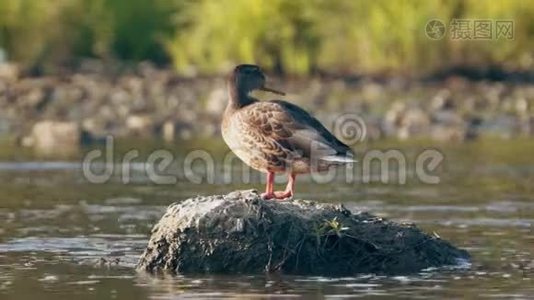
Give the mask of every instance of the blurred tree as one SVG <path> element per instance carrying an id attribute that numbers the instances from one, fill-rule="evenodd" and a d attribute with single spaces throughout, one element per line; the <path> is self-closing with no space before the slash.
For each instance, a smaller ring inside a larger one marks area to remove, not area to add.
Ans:
<path id="1" fill-rule="evenodd" d="M 64 8 L 66 1 L 59 1 L 54 5 L 49 5 L 43 1 L 21 0 L 2 0 L 0 4 L 0 43 L 1 47 L 5 48 L 8 54 L 8 59 L 25 63 L 31 61 L 35 61 L 41 59 L 44 53 L 51 52 L 49 40 L 53 40 L 57 38 L 62 25 L 59 21 L 59 16 Z"/>
<path id="2" fill-rule="evenodd" d="M 36 65 L 61 64 L 78 57 L 104 57 L 130 61 L 151 60 L 157 63 L 170 62 L 162 42 L 171 37 L 176 27 L 173 17 L 178 11 L 183 2 L 170 0 L 56 0 L 53 4 L 38 0 L 1 0 L 0 5 L 0 45 L 6 49 L 11 60 L 18 61 L 30 68 Z"/>
<path id="3" fill-rule="evenodd" d="M 260 62 L 267 67 L 275 69 L 280 72 L 288 71 L 292 73 L 305 74 L 312 69 L 319 43 L 315 28 L 318 24 L 316 18 L 316 11 L 318 0 L 297 0 L 293 1 L 279 0 L 236 0 L 234 1 L 201 1 L 195 5 L 190 6 L 186 13 L 191 23 L 185 30 L 178 30 L 174 39 L 169 41 L 168 46 L 169 51 L 175 60 L 175 66 L 180 70 L 185 70 L 192 66 L 198 66 L 201 71 L 208 72 L 218 71 L 222 67 L 228 67 L 238 62 Z"/>
<path id="4" fill-rule="evenodd" d="M 105 11 L 111 13 L 111 29 L 113 36 L 113 40 L 110 49 L 115 56 L 121 59 L 130 60 L 141 60 L 150 59 L 158 63 L 162 63 L 167 62 L 167 55 L 162 46 L 163 40 L 171 36 L 176 26 L 172 23 L 172 17 L 177 8 L 176 2 L 165 0 L 154 0 L 150 1 L 142 0 L 105 0 L 104 7 Z"/>
<path id="5" fill-rule="evenodd" d="M 527 0 L 497 0 L 493 1 L 461 0 L 403 0 L 397 1 L 379 0 L 371 1 L 349 0 L 222 0 L 56 0 L 52 2 L 37 0 L 0 0 L 0 47 L 4 48 L 10 60 L 16 61 L 28 68 L 59 65 L 75 61 L 80 57 L 95 57 L 128 61 L 150 60 L 159 64 L 172 63 L 177 70 L 185 74 L 210 73 L 227 70 L 234 64 L 244 62 L 256 62 L 276 72 L 304 75 L 317 70 L 342 73 L 362 73 L 395 72 L 418 74 L 459 66 L 476 67 L 495 66 L 514 69 L 530 69 L 534 67 L 534 2 Z M 483 41 L 450 39 L 450 21 L 462 19 L 514 20 L 514 39 L 492 39 Z M 425 26 L 430 19 L 440 19 L 447 27 L 447 34 L 442 40 L 433 40 L 425 35 Z"/>

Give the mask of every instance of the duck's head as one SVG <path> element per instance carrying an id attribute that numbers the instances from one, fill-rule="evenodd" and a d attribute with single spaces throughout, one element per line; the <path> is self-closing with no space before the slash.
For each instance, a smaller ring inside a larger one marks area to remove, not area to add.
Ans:
<path id="1" fill-rule="evenodd" d="M 254 90 L 261 90 L 270 92 L 281 95 L 286 95 L 282 92 L 265 86 L 266 78 L 264 74 L 261 69 L 256 65 L 246 64 L 242 64 L 235 67 L 229 79 L 230 86 L 236 89 L 240 95 L 246 95 Z"/>

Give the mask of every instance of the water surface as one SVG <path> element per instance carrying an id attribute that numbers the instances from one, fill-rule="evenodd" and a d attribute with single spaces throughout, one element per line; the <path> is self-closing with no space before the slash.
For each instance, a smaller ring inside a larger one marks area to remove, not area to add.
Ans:
<path id="1" fill-rule="evenodd" d="M 413 222 L 427 232 L 438 235 L 469 251 L 473 257 L 472 265 L 457 268 L 432 269 L 408 276 L 378 276 L 370 274 L 338 278 L 272 275 L 208 276 L 153 276 L 135 273 L 134 266 L 147 242 L 151 228 L 169 204 L 199 194 L 226 193 L 234 189 L 262 188 L 261 178 L 252 175 L 250 184 L 217 182 L 201 185 L 188 182 L 179 166 L 169 172 L 177 175 L 178 183 L 171 185 L 158 185 L 151 182 L 141 168 L 134 168 L 131 183 L 123 185 L 121 175 L 114 176 L 106 184 L 91 184 L 82 174 L 79 159 L 46 161 L 30 158 L 0 162 L 0 299 L 51 299 L 79 297 L 85 299 L 115 298 L 120 299 L 221 298 L 346 298 L 361 297 L 380 298 L 387 296 L 400 299 L 433 298 L 530 298 L 534 293 L 534 161 L 532 153 L 534 141 L 482 141 L 470 144 L 437 146 L 446 158 L 438 173 L 442 182 L 434 185 L 422 184 L 409 169 L 407 184 L 346 182 L 341 178 L 329 184 L 313 184 L 310 177 L 298 178 L 297 197 L 326 202 L 342 202 L 353 211 L 364 210 L 401 222 Z M 410 160 L 428 146 L 424 143 L 390 145 L 365 145 L 360 152 L 378 147 L 402 150 Z M 217 168 L 217 179 L 221 177 L 221 169 Z"/>

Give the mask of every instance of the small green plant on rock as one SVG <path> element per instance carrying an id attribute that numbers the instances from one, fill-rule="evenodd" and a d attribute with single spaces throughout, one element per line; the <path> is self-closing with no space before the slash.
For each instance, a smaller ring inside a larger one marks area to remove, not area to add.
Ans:
<path id="1" fill-rule="evenodd" d="M 334 234 L 338 236 L 338 237 L 342 237 L 343 236 L 343 232 L 349 229 L 349 227 L 344 227 L 341 222 L 338 221 L 336 216 L 333 219 L 329 220 L 325 220 L 320 229 L 323 233 L 322 235 L 330 235 Z"/>
<path id="2" fill-rule="evenodd" d="M 325 219 L 317 228 L 315 234 L 318 248 L 324 248 L 328 240 L 328 237 L 332 236 L 336 236 L 338 239 L 344 237 L 344 232 L 350 228 L 344 226 L 335 216 L 332 220 Z"/>

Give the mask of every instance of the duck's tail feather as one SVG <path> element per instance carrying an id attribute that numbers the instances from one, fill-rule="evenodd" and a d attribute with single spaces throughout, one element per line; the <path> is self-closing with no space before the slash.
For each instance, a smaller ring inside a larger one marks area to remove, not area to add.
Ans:
<path id="1" fill-rule="evenodd" d="M 350 163 L 357 162 L 357 160 L 352 156 L 333 155 L 328 155 L 330 156 L 326 156 L 319 158 L 322 160 L 332 162 L 346 163 Z"/>

